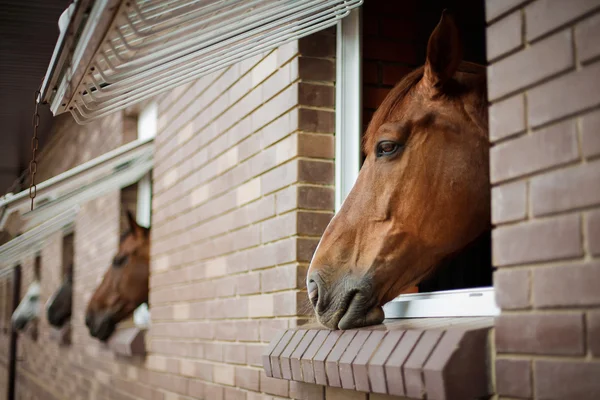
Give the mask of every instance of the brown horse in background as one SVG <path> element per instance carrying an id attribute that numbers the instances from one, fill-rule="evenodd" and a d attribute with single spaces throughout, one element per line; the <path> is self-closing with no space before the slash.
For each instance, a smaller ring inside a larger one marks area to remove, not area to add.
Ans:
<path id="1" fill-rule="evenodd" d="M 111 336 L 119 322 L 129 317 L 137 307 L 148 301 L 149 291 L 150 236 L 150 229 L 139 226 L 131 213 L 127 212 L 129 231 L 121 236 L 118 253 L 114 256 L 112 264 L 106 272 L 101 283 L 91 298 L 87 307 L 85 321 L 91 335 L 102 341 L 106 341 Z"/>
<path id="2" fill-rule="evenodd" d="M 382 306 L 405 290 L 429 276 L 441 262 L 465 248 L 490 229 L 490 195 L 488 162 L 489 144 L 487 133 L 486 75 L 484 66 L 462 62 L 462 46 L 454 17 L 445 12 L 428 40 L 426 64 L 407 75 L 389 94 L 373 117 L 364 138 L 365 161 L 354 186 L 344 203 L 325 231 L 311 262 L 307 278 L 307 288 L 319 322 L 332 329 L 346 329 L 381 323 L 384 318 Z"/>

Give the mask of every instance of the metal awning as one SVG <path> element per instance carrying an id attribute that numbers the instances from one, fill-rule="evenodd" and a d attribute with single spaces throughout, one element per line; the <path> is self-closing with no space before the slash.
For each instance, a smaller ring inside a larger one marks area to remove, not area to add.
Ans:
<path id="1" fill-rule="evenodd" d="M 41 251 L 45 240 L 52 234 L 61 230 L 68 229 L 74 222 L 78 209 L 78 205 L 53 217 L 48 220 L 23 234 L 0 246 L 0 265 L 4 268 L 11 267 L 20 262 L 25 258 Z"/>
<path id="2" fill-rule="evenodd" d="M 0 230 L 8 229 L 7 224 L 16 222 L 17 228 L 11 228 L 17 234 L 27 232 L 36 227 L 41 226 L 54 217 L 70 210 L 79 205 L 113 191 L 127 186 L 136 182 L 152 169 L 154 146 L 153 138 L 145 140 L 137 140 L 114 150 L 45 181 L 37 185 L 37 192 L 34 211 L 30 210 L 30 199 L 28 190 L 15 194 L 8 194 L 0 199 Z M 0 252 L 0 263 L 3 256 Z"/>
<path id="3" fill-rule="evenodd" d="M 78 123 L 86 123 L 227 66 L 334 25 L 354 8 L 362 4 L 362 0 L 80 0 L 76 4 L 67 32 L 59 41 L 42 87 L 42 101 L 49 103 L 54 116 L 69 110 Z"/>

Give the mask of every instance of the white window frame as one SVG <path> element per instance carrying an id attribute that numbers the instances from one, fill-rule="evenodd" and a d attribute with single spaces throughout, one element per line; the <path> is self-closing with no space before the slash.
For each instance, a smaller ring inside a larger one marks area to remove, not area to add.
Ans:
<path id="1" fill-rule="evenodd" d="M 151 174 L 151 170 L 142 177 L 138 183 L 137 194 L 136 218 L 138 223 L 142 226 L 149 228 L 151 224 L 152 202 L 152 183 Z M 153 102 L 144 108 L 139 114 L 137 124 L 137 130 L 138 140 L 148 140 L 156 138 L 158 119 L 158 109 L 157 104 Z"/>
<path id="2" fill-rule="evenodd" d="M 361 15 L 362 7 L 358 7 L 337 24 L 336 99 L 336 147 L 335 170 L 335 212 L 339 211 L 346 197 L 356 181 L 360 169 L 362 117 L 362 34 Z M 474 288 L 400 295 L 384 306 L 385 318 L 462 317 L 472 317 L 495 316 L 501 314 L 495 300 L 494 287 Z"/>

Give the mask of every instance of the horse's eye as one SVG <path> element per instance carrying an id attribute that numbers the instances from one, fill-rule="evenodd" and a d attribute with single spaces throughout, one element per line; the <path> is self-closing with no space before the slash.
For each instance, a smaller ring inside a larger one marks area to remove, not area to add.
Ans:
<path id="1" fill-rule="evenodd" d="M 376 152 L 377 157 L 388 156 L 392 155 L 393 154 L 401 147 L 398 143 L 391 141 L 383 141 L 378 143 L 377 147 Z"/>
<path id="2" fill-rule="evenodd" d="M 122 266 L 125 262 L 126 261 L 128 256 L 125 254 L 123 255 L 118 255 L 114 257 L 113 262 L 113 266 L 118 267 Z"/>

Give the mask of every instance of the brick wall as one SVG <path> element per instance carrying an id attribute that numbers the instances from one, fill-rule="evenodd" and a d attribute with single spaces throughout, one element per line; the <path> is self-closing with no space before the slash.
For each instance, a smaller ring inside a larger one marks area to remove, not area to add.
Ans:
<path id="1" fill-rule="evenodd" d="M 487 1 L 488 76 L 490 107 L 490 137 L 493 144 L 490 157 L 493 205 L 493 255 L 495 264 L 499 269 L 495 276 L 496 297 L 503 311 L 495 326 L 497 391 L 501 397 L 547 399 L 569 398 L 590 399 L 600 396 L 600 319 L 600 159 L 600 110 L 600 65 L 599 61 L 600 1 Z"/>

